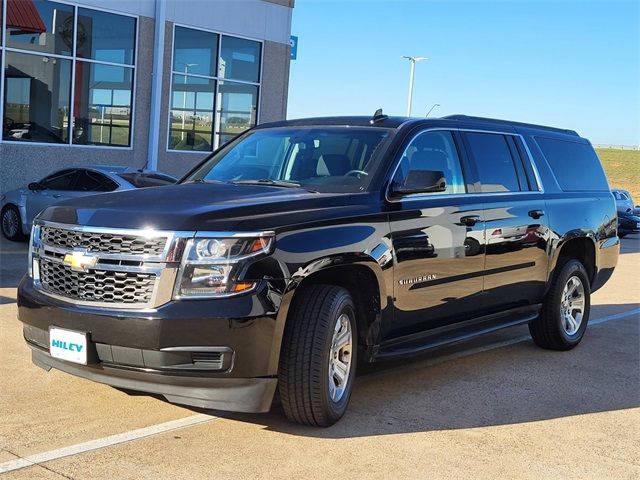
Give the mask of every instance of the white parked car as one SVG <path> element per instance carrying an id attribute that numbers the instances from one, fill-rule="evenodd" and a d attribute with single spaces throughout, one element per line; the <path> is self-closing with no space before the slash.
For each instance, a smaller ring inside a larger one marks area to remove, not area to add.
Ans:
<path id="1" fill-rule="evenodd" d="M 8 239 L 14 241 L 19 241 L 29 234 L 33 220 L 37 214 L 50 205 L 68 199 L 108 192 L 138 188 L 167 185 L 177 182 L 176 178 L 156 171 L 132 169 L 128 167 L 118 166 L 97 166 L 93 167 L 79 167 L 63 169 L 52 173 L 39 181 L 31 183 L 26 187 L 10 191 L 0 196 L 0 222 L 3 235 Z"/>

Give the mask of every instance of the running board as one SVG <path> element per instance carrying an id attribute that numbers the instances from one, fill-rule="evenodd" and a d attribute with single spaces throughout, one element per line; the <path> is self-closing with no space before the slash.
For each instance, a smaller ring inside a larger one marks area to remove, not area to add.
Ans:
<path id="1" fill-rule="evenodd" d="M 541 305 L 537 304 L 525 307 L 521 307 L 503 312 L 445 326 L 430 330 L 393 339 L 382 343 L 374 359 L 375 361 L 415 355 L 444 346 L 462 342 L 506 328 L 527 323 L 538 318 Z"/>

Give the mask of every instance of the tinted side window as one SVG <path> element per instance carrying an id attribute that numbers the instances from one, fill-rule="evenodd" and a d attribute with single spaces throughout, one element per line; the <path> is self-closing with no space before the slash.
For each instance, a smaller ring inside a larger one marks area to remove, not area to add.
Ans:
<path id="1" fill-rule="evenodd" d="M 102 192 L 114 191 L 117 187 L 117 184 L 105 176 L 96 172 L 85 170 L 80 170 L 77 181 L 74 189 L 79 191 Z"/>
<path id="2" fill-rule="evenodd" d="M 560 187 L 565 191 L 596 191 L 609 190 L 608 183 L 598 157 L 592 147 L 588 144 L 543 137 L 536 137 L 536 141 L 540 147 L 547 161 L 552 169 Z"/>
<path id="3" fill-rule="evenodd" d="M 466 188 L 460 161 L 452 134 L 448 131 L 427 131 L 416 136 L 406 148 L 394 177 L 393 182 L 400 185 L 404 185 L 409 173 L 415 170 L 434 170 L 443 172 L 446 183 L 446 192 L 426 193 L 420 195 L 447 194 L 455 194 L 466 193 Z"/>
<path id="4" fill-rule="evenodd" d="M 76 170 L 62 170 L 64 171 L 57 172 L 47 177 L 41 182 L 46 189 L 66 191 L 73 190 L 75 177 L 76 177 Z"/>
<path id="5" fill-rule="evenodd" d="M 505 135 L 489 133 L 475 133 L 469 132 L 465 134 L 479 173 L 482 192 L 516 192 L 521 190 L 519 180 L 511 150 Z"/>

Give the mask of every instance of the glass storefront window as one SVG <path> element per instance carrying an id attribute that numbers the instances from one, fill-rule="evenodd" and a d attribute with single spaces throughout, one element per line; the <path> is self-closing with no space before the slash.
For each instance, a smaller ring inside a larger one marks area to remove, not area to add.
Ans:
<path id="1" fill-rule="evenodd" d="M 181 75 L 173 75 L 170 123 L 169 148 L 175 150 L 212 151 L 213 147 L 212 137 L 214 117 L 215 80 Z"/>
<path id="2" fill-rule="evenodd" d="M 70 5 L 43 0 L 7 0 L 7 32 L 6 36 L 7 46 L 36 52 L 66 55 L 72 55 L 74 31 L 74 7 Z"/>
<path id="3" fill-rule="evenodd" d="M 134 63 L 135 29 L 136 22 L 134 18 L 90 9 L 78 8 L 77 42 L 76 51 L 78 57 L 108 62 L 132 65 Z"/>
<path id="4" fill-rule="evenodd" d="M 130 135 L 132 102 L 133 72 L 132 68 L 83 62 L 78 60 L 76 67 L 73 143 L 83 145 L 95 145 L 126 146 L 130 144 Z"/>
<path id="5" fill-rule="evenodd" d="M 219 145 L 222 145 L 256 124 L 256 120 L 258 93 L 258 87 L 253 85 L 241 84 L 223 81 L 219 82 L 218 99 L 218 108 L 217 112 L 220 120 L 219 133 Z"/>
<path id="6" fill-rule="evenodd" d="M 219 76 L 222 78 L 257 83 L 259 82 L 261 49 L 261 45 L 259 42 L 227 36 L 223 36 L 222 40 L 220 64 L 219 67 Z"/>
<path id="7" fill-rule="evenodd" d="M 171 105 L 169 116 L 169 127 L 168 150 L 211 151 L 256 124 L 260 76 L 262 46 L 260 42 L 176 26 L 174 30 Z"/>
<path id="8" fill-rule="evenodd" d="M 4 107 L 3 132 L 3 140 L 54 143 L 68 143 L 70 100 L 71 60 L 49 57 L 41 55 L 6 52 L 4 68 L 5 86 L 3 103 Z"/>
<path id="9" fill-rule="evenodd" d="M 216 63 L 218 43 L 218 35 L 211 33 L 180 27 L 175 27 L 173 63 L 173 71 L 212 77 L 216 75 Z"/>
<path id="10" fill-rule="evenodd" d="M 131 145 L 131 124 L 133 104 L 133 85 L 135 69 L 136 18 L 49 0 L 0 0 L 0 6 L 6 1 L 6 45 L 0 44 L 0 63 L 5 94 L 0 103 L 2 119 L 2 141 L 19 142 L 59 143 L 71 145 L 96 145 L 126 147 Z M 0 7 L 0 26 L 2 12 Z"/>

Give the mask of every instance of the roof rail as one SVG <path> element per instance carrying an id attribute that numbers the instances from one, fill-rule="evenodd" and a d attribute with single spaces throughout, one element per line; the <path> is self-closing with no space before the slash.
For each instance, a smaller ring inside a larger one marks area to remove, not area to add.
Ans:
<path id="1" fill-rule="evenodd" d="M 526 123 L 497 119 L 465 115 L 461 114 L 456 114 L 443 117 L 441 118 L 445 119 L 465 121 L 473 121 L 491 124 L 494 123 L 534 129 L 546 130 L 580 137 L 576 131 L 572 130 Z"/>

